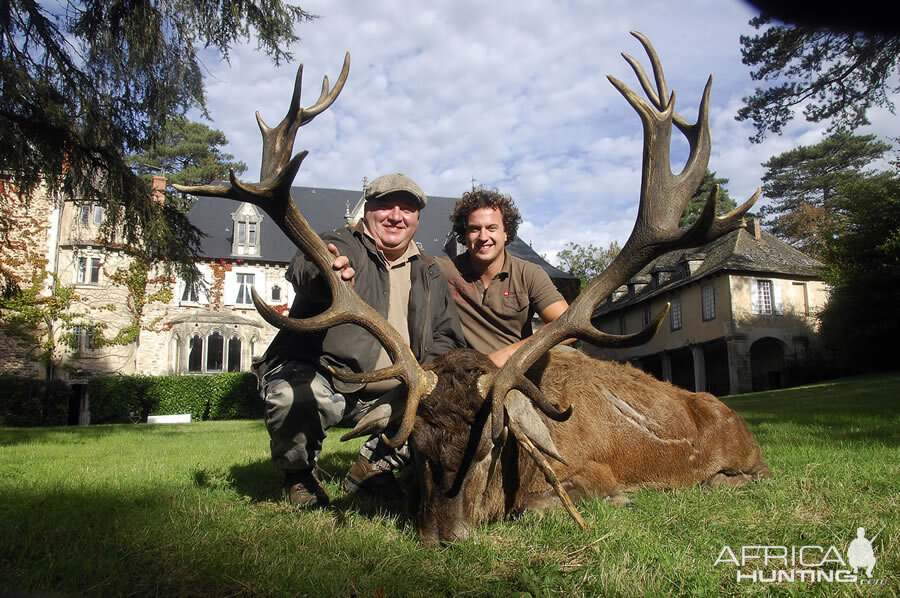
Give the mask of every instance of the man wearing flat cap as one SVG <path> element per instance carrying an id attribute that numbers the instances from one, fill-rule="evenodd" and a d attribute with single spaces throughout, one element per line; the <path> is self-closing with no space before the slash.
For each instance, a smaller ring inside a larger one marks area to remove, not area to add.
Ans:
<path id="1" fill-rule="evenodd" d="M 300 335 L 281 329 L 259 362 L 254 364 L 266 405 L 266 424 L 270 435 L 273 464 L 283 472 L 285 492 L 290 502 L 299 507 L 328 505 L 328 496 L 316 475 L 317 460 L 327 429 L 344 422 L 345 426 L 368 405 L 386 393 L 402 391 L 396 379 L 362 385 L 345 383 L 330 377 L 328 367 L 356 372 L 372 371 L 391 364 L 389 357 L 378 341 L 363 328 L 350 324 L 342 324 L 318 333 Z M 398 173 L 378 177 L 366 187 L 364 217 L 355 227 L 338 230 L 321 235 L 335 256 L 334 269 L 341 270 L 343 279 L 351 279 L 359 296 L 388 320 L 406 341 L 421 364 L 430 361 L 453 348 L 466 346 L 446 279 L 434 259 L 421 253 L 413 239 L 419 223 L 419 212 L 427 204 L 427 197 L 411 178 Z M 391 469 L 402 463 L 404 456 L 378 444 L 377 437 L 368 441 L 344 483 L 344 489 L 389 495 L 400 491 Z M 324 311 L 332 300 L 326 284 L 316 266 L 298 251 L 285 274 L 297 293 L 289 316 L 302 319 Z"/>

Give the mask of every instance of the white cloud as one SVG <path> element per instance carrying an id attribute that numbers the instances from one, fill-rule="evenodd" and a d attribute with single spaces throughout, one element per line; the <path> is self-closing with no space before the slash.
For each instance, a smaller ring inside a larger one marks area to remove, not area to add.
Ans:
<path id="1" fill-rule="evenodd" d="M 798 120 L 781 135 L 756 146 L 748 142 L 752 127 L 733 119 L 742 99 L 756 87 L 740 58 L 739 35 L 751 33 L 749 6 L 740 1 L 692 0 L 683 3 L 626 1 L 545 3 L 505 0 L 487 3 L 470 0 L 441 1 L 418 5 L 394 0 L 361 4 L 303 0 L 302 6 L 322 18 L 299 26 L 300 43 L 290 50 L 305 64 L 303 106 L 317 99 L 323 74 L 335 81 L 346 50 L 352 53 L 349 81 L 335 104 L 299 132 L 295 149 L 311 149 L 295 184 L 356 189 L 364 178 L 395 171 L 406 172 L 429 194 L 455 196 L 471 186 L 471 179 L 513 195 L 525 219 L 519 235 L 539 252 L 553 257 L 568 242 L 605 246 L 630 234 L 639 196 L 642 131 L 637 115 L 605 77 L 608 72 L 637 90 L 640 85 L 619 52 L 627 52 L 649 68 L 644 50 L 627 32 L 633 28 L 648 35 L 664 64 L 668 86 L 676 91 L 676 111 L 693 121 L 708 74 L 714 73 L 710 119 L 714 145 L 709 167 L 730 180 L 728 189 L 735 201 L 744 201 L 760 185 L 761 163 L 775 154 L 819 139 L 822 129 Z M 257 179 L 262 142 L 252 113 L 258 109 L 269 126 L 279 123 L 288 106 L 297 64 L 277 68 L 253 46 L 235 48 L 230 66 L 209 58 L 208 101 L 214 127 L 223 131 L 231 143 L 227 150 L 250 165 L 245 178 Z M 896 120 L 877 112 L 872 122 L 898 136 Z M 684 163 L 686 143 L 675 140 L 672 161 Z"/>

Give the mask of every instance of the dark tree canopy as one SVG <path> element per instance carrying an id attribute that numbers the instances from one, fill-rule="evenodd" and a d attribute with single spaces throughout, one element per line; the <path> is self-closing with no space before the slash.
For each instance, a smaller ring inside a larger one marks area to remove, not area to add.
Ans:
<path id="1" fill-rule="evenodd" d="M 835 229 L 835 236 L 826 243 L 825 261 L 827 265 L 826 279 L 833 289 L 828 305 L 820 316 L 823 337 L 848 366 L 861 371 L 896 367 L 896 340 L 900 330 L 900 312 L 896 309 L 900 302 L 900 180 L 895 173 L 881 173 L 874 176 L 856 179 L 840 186 L 835 203 L 840 206 L 842 217 Z"/>
<path id="2" fill-rule="evenodd" d="M 891 95 L 900 91 L 896 78 L 900 64 L 900 35 L 876 31 L 859 33 L 828 29 L 815 25 L 779 25 L 765 13 L 749 22 L 762 33 L 752 36 L 741 36 L 743 62 L 752 68 L 751 76 L 754 80 L 770 82 L 770 86 L 757 88 L 752 96 L 744 98 L 745 106 L 738 111 L 737 121 L 752 120 L 758 133 L 749 139 L 754 142 L 761 142 L 769 132 L 777 134 L 793 119 L 795 109 L 802 105 L 805 118 L 811 122 L 829 122 L 829 131 L 850 131 L 869 123 L 866 112 L 875 106 L 894 110 Z"/>
<path id="3" fill-rule="evenodd" d="M 161 174 L 167 177 L 169 184 L 200 185 L 228 179 L 230 169 L 237 175 L 243 174 L 247 167 L 243 161 L 234 162 L 234 155 L 223 152 L 220 148 L 228 143 L 227 139 L 221 131 L 213 129 L 204 124 L 190 121 L 183 117 L 175 117 L 166 123 L 160 137 L 150 150 L 129 157 L 132 168 L 141 176 L 150 177 L 154 174 Z"/>
<path id="4" fill-rule="evenodd" d="M 736 203 L 729 195 L 724 185 L 728 183 L 729 179 L 716 177 L 716 173 L 707 169 L 705 174 L 696 192 L 688 202 L 680 221 L 680 226 L 687 229 L 694 224 L 699 217 L 714 186 L 719 185 L 719 191 L 717 201 L 717 215 L 723 215 L 736 208 Z"/>
<path id="5" fill-rule="evenodd" d="M 28 195 L 43 181 L 53 193 L 106 204 L 109 230 L 120 228 L 129 242 L 141 242 L 151 259 L 165 258 L 187 265 L 197 240 L 197 232 L 182 216 L 151 201 L 150 187 L 130 169 L 126 154 L 147 151 L 159 137 L 167 120 L 194 108 L 206 111 L 199 48 L 213 46 L 226 61 L 233 43 L 254 37 L 276 64 L 292 58 L 286 50 L 297 38 L 293 25 L 311 17 L 301 9 L 275 0 L 78 0 L 60 3 L 42 3 L 36 0 L 9 0 L 0 3 L 0 134 L 5 146 L 0 155 L 0 172 L 9 173 L 20 193 Z"/>
<path id="6" fill-rule="evenodd" d="M 837 133 L 814 145 L 802 146 L 775 156 L 762 165 L 767 169 L 763 177 L 763 194 L 773 201 L 759 210 L 763 222 L 773 233 L 814 257 L 822 258 L 827 238 L 832 234 L 835 218 L 841 211 L 840 205 L 836 204 L 837 190 L 841 185 L 869 174 L 867 168 L 891 149 L 889 145 L 876 139 L 874 135 L 855 135 L 848 133 Z"/>

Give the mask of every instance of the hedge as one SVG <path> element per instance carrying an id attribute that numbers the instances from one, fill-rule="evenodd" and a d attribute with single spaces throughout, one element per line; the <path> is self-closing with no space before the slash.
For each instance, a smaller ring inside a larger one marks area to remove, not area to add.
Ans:
<path id="1" fill-rule="evenodd" d="M 68 422 L 69 401 L 72 395 L 72 389 L 62 380 L 54 380 L 47 384 L 45 380 L 0 374 L 0 426 L 19 426 L 64 425 Z"/>
<path id="2" fill-rule="evenodd" d="M 257 391 L 256 377 L 250 373 L 245 372 L 198 376 L 120 376 L 93 378 L 89 383 L 89 395 L 91 423 L 109 423 L 146 420 L 147 416 L 190 413 L 192 421 L 203 420 L 247 419 L 262 418 L 264 405 Z"/>

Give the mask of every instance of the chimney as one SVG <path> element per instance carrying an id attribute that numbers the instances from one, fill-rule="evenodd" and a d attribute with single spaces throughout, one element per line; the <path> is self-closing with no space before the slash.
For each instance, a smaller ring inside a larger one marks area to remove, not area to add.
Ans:
<path id="1" fill-rule="evenodd" d="M 167 184 L 167 177 L 160 175 L 154 175 L 152 181 L 152 196 L 154 201 L 161 204 L 165 204 L 165 192 Z"/>
<path id="2" fill-rule="evenodd" d="M 759 218 L 754 218 L 751 220 L 746 222 L 746 229 L 757 241 L 761 241 L 761 229 L 760 222 Z"/>

